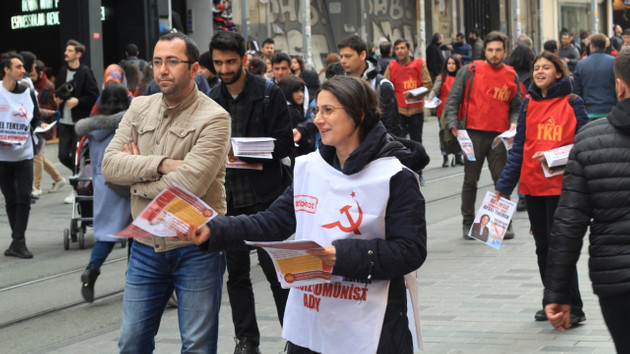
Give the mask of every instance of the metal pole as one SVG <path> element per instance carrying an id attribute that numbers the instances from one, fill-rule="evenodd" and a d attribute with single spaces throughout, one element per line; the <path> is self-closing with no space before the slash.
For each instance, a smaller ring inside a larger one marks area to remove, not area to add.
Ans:
<path id="1" fill-rule="evenodd" d="M 599 31 L 599 24 L 598 7 L 597 0 L 591 0 L 591 10 L 592 24 L 592 28 L 591 33 L 598 33 Z"/>
<path id="2" fill-rule="evenodd" d="M 426 44 L 426 20 L 425 15 L 426 17 L 425 6 L 425 0 L 420 0 L 416 2 L 416 5 L 419 10 L 419 16 L 417 25 L 418 25 L 419 36 L 418 41 L 419 53 L 416 53 L 416 56 L 420 58 L 425 56 Z"/>
<path id="3" fill-rule="evenodd" d="M 301 0 L 302 18 L 303 47 L 302 50 L 306 68 L 308 69 L 312 69 L 313 65 L 312 59 L 311 42 L 312 37 L 310 20 L 311 16 L 310 7 L 310 0 Z"/>
<path id="4" fill-rule="evenodd" d="M 247 0 L 241 0 L 242 14 L 241 33 L 247 42 L 249 39 L 249 1 Z"/>

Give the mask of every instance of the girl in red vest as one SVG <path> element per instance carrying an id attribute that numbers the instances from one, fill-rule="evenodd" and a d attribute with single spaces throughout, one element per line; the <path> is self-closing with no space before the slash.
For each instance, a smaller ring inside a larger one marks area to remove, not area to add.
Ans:
<path id="1" fill-rule="evenodd" d="M 445 130 L 443 120 L 441 119 L 446 99 L 453 83 L 457 72 L 461 67 L 461 62 L 455 57 L 452 56 L 447 58 L 443 67 L 440 73 L 437 77 L 430 94 L 427 100 L 431 100 L 436 97 L 443 102 L 436 108 L 438 120 L 440 127 L 439 136 L 440 148 L 443 158 L 443 168 L 449 167 L 448 158 L 448 154 L 455 154 L 451 162 L 451 166 L 460 165 L 464 164 L 460 147 L 456 140 L 451 137 L 449 132 Z"/>
<path id="2" fill-rule="evenodd" d="M 525 195 L 531 230 L 534 237 L 540 275 L 544 286 L 548 247 L 548 239 L 552 226 L 553 216 L 560 196 L 563 177 L 562 173 L 552 177 L 545 177 L 541 163 L 544 158 L 542 152 L 574 143 L 574 137 L 580 128 L 589 121 L 582 98 L 571 94 L 571 84 L 561 59 L 556 55 L 545 51 L 535 58 L 532 67 L 534 85 L 530 86 L 528 94 L 523 101 L 518 119 L 516 136 L 506 165 L 496 186 L 496 196 L 510 196 L 520 177 L 519 192 Z M 577 279 L 577 269 L 574 270 L 572 279 L 571 306 L 571 324 L 574 325 L 585 320 Z M 535 314 L 536 321 L 543 321 L 547 319 L 544 308 Z"/>

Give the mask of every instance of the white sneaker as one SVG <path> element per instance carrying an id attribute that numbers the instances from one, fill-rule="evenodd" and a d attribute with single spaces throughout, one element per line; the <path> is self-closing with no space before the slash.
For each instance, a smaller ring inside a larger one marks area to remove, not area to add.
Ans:
<path id="1" fill-rule="evenodd" d="M 67 184 L 67 180 L 66 179 L 62 177 L 62 179 L 58 181 L 53 182 L 53 186 L 49 191 L 48 189 L 48 193 L 53 193 L 58 192 L 61 188 Z"/>
<path id="2" fill-rule="evenodd" d="M 38 197 L 42 195 L 42 190 L 34 187 L 32 189 L 32 194 L 33 196 L 37 196 Z"/>
<path id="3" fill-rule="evenodd" d="M 64 200 L 64 204 L 72 204 L 75 198 L 75 194 L 74 189 Z"/>

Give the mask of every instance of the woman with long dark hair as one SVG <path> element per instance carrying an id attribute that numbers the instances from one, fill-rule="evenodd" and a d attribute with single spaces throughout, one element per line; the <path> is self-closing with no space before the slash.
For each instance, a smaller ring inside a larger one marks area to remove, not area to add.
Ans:
<path id="1" fill-rule="evenodd" d="M 589 122 L 583 99 L 571 93 L 571 84 L 568 72 L 557 55 L 544 51 L 533 60 L 533 83 L 522 103 L 513 146 L 509 153 L 508 161 L 496 185 L 496 196 L 510 196 L 520 178 L 519 192 L 525 195 L 526 206 L 535 243 L 540 275 L 545 288 L 545 272 L 547 261 L 549 234 L 551 230 L 554 213 L 560 197 L 563 178 L 562 173 L 547 178 L 543 171 L 544 151 L 572 144 L 575 136 L 581 127 Z M 578 284 L 577 269 L 574 269 L 571 281 L 571 324 L 574 325 L 585 320 Z M 543 299 L 542 310 L 536 311 L 535 320 L 542 321 L 547 320 L 544 308 L 545 304 Z"/>
<path id="2" fill-rule="evenodd" d="M 109 83 L 102 93 L 96 116 L 82 119 L 75 124 L 75 131 L 78 136 L 87 135 L 89 140 L 89 153 L 92 165 L 92 181 L 94 193 L 93 200 L 93 221 L 95 242 L 88 266 L 81 276 L 82 285 L 81 290 L 82 295 L 87 302 L 94 302 L 94 285 L 97 278 L 100 274 L 100 268 L 116 243 L 119 239 L 111 235 L 121 230 L 132 221 L 128 194 L 129 190 L 124 188 L 106 184 L 101 171 L 101 165 L 105 150 L 114 135 L 119 123 L 130 104 L 129 90 L 121 83 Z"/>
<path id="3" fill-rule="evenodd" d="M 431 92 L 428 98 L 430 100 L 436 97 L 442 101 L 436 109 L 438 120 L 440 127 L 439 134 L 440 148 L 443 158 L 443 162 L 442 167 L 449 167 L 449 161 L 448 154 L 454 154 L 453 158 L 451 162 L 451 166 L 460 165 L 464 165 L 463 161 L 461 149 L 458 143 L 445 128 L 444 122 L 442 116 L 446 99 L 454 82 L 457 72 L 462 66 L 460 60 L 450 55 L 446 60 L 439 75 L 437 76 Z"/>
<path id="4" fill-rule="evenodd" d="M 292 122 L 292 128 L 296 129 L 298 125 L 306 121 L 304 110 L 304 94 L 305 84 L 301 79 L 290 76 L 281 81 L 278 85 L 282 91 L 287 101 Z M 303 136 L 296 142 L 295 156 L 300 156 L 312 152 L 314 149 L 314 137 L 310 136 Z"/>

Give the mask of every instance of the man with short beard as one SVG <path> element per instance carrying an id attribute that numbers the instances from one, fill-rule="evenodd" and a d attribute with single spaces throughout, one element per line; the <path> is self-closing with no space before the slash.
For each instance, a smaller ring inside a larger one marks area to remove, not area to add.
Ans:
<path id="1" fill-rule="evenodd" d="M 461 210 L 463 218 L 463 238 L 470 239 L 467 235 L 474 221 L 477 187 L 484 161 L 486 158 L 495 185 L 507 161 L 507 151 L 502 143 L 494 149 L 491 148 L 494 137 L 507 130 L 515 128 L 520 108 L 519 79 L 513 68 L 502 63 L 506 53 L 507 36 L 497 31 L 493 31 L 486 36 L 484 42 L 485 60 L 476 60 L 460 69 L 452 86 L 446 101 L 443 115 L 447 129 L 456 137 L 458 129 L 466 129 L 473 144 L 476 161 L 466 159 L 465 163 Z M 514 234 L 510 226 L 505 235 L 506 239 L 513 238 Z M 460 104 L 464 114 L 463 120 L 459 120 Z"/>
<path id="2" fill-rule="evenodd" d="M 194 79 L 199 69 L 199 50 L 193 40 L 178 32 L 162 35 L 155 46 L 151 62 L 153 74 L 161 93 L 134 98 L 118 127 L 115 135 L 106 150 L 102 164 L 102 172 L 107 182 L 130 188 L 132 217 L 136 218 L 156 196 L 169 186 L 175 183 L 200 198 L 220 215 L 226 213 L 225 190 L 225 159 L 230 147 L 230 116 L 225 110 L 197 89 Z M 122 318 L 119 348 L 121 353 L 153 352 L 161 316 L 174 290 L 178 299 L 179 330 L 182 342 L 181 352 L 216 353 L 218 340 L 218 317 L 221 301 L 225 258 L 221 252 L 205 253 L 190 242 L 183 242 L 161 237 L 135 238 L 130 251 L 122 307 Z"/>
<path id="3" fill-rule="evenodd" d="M 231 116 L 232 126 L 231 131 L 232 137 L 270 137 L 275 139 L 272 159 L 240 158 L 246 162 L 260 167 L 260 169 L 227 169 L 226 179 L 227 205 L 227 216 L 250 215 L 267 209 L 272 202 L 280 195 L 291 182 L 290 170 L 280 161 L 293 153 L 293 134 L 289 109 L 281 90 L 274 84 L 245 70 L 247 63 L 244 38 L 236 32 L 219 31 L 215 34 L 210 43 L 214 69 L 222 83 L 211 90 L 210 97 L 227 110 Z M 236 346 L 234 353 L 244 354 L 259 353 L 260 335 L 256 319 L 255 302 L 250 275 L 250 248 L 237 240 L 226 248 L 227 267 L 228 273 L 227 287 L 235 330 Z M 275 268 L 270 258 L 262 249 L 258 248 L 258 259 L 271 288 L 281 325 L 288 294 L 288 289 L 282 289 L 277 279 Z M 280 63 L 289 76 L 290 59 L 286 54 L 277 53 L 273 56 L 285 55 L 283 60 L 273 61 L 275 65 Z"/>

